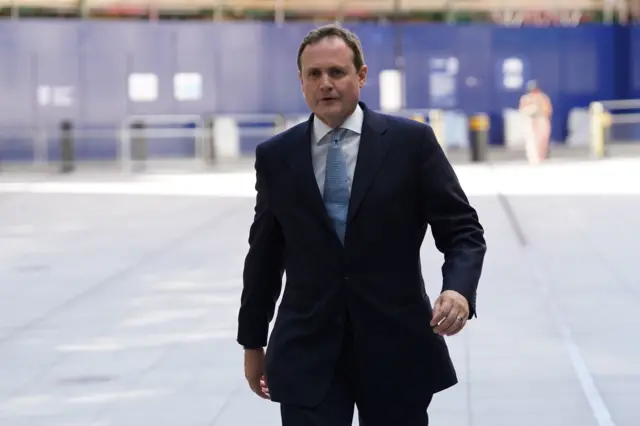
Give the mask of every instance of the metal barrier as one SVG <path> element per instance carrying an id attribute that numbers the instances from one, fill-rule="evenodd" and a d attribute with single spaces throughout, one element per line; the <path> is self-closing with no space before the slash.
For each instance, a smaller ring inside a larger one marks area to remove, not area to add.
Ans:
<path id="1" fill-rule="evenodd" d="M 31 171 L 57 171 L 65 173 L 71 172 L 80 165 L 116 163 L 117 142 L 120 136 L 115 125 L 108 129 L 89 129 L 77 128 L 71 123 L 65 120 L 58 127 L 48 126 L 15 126 L 0 129 L 0 171 L 18 170 Z M 87 151 L 101 151 L 98 155 L 88 155 Z"/>
<path id="2" fill-rule="evenodd" d="M 229 161 L 252 155 L 257 145 L 278 133 L 308 119 L 309 113 L 294 114 L 242 114 L 209 116 L 205 115 L 133 115 L 112 126 L 88 129 L 69 122 L 61 123 L 58 128 L 46 127 L 21 128 L 14 135 L 3 129 L 0 134 L 0 171 L 3 162 L 19 168 L 52 169 L 67 173 L 86 166 L 104 166 L 118 168 L 122 171 L 129 172 L 147 170 L 150 165 L 163 164 L 160 159 L 179 160 L 180 167 L 202 170 L 214 163 Z M 468 119 L 459 112 L 423 109 L 397 111 L 394 115 L 430 123 L 445 152 L 451 137 L 457 138 L 456 144 L 468 146 Z M 11 153 L 3 159 L 3 153 Z"/>
<path id="3" fill-rule="evenodd" d="M 216 130 L 214 137 L 216 141 L 215 149 L 228 154 L 223 158 L 236 158 L 253 153 L 258 144 L 280 132 L 307 120 L 310 114 L 271 114 L 221 115 L 214 117 Z M 403 110 L 392 114 L 424 122 L 430 122 L 444 149 L 445 139 L 445 131 L 446 127 L 444 113 L 438 111 L 423 109 L 416 109 L 412 110 Z"/>
<path id="4" fill-rule="evenodd" d="M 193 159 L 197 167 L 207 165 L 207 149 L 204 142 L 208 133 L 205 127 L 205 121 L 203 117 L 198 115 L 134 115 L 126 118 L 122 124 L 119 145 L 119 155 L 123 171 L 129 171 L 140 170 L 144 168 L 149 156 L 149 144 L 159 139 L 193 138 L 194 154 Z M 152 126 L 169 126 L 167 125 L 182 126 L 177 129 L 153 129 Z M 194 124 L 194 129 L 188 129 L 183 126 Z"/>
<path id="5" fill-rule="evenodd" d="M 212 118 L 216 121 L 216 128 L 218 128 L 220 123 L 226 123 L 223 127 L 218 129 L 215 136 L 216 142 L 216 148 L 227 154 L 220 157 L 220 159 L 232 159 L 241 157 L 254 152 L 257 145 L 293 125 L 294 116 L 288 116 L 281 114 L 236 114 L 232 115 L 219 115 Z"/>
<path id="6" fill-rule="evenodd" d="M 616 124 L 640 124 L 640 113 L 636 112 L 619 112 L 621 111 L 640 110 L 640 99 L 627 99 L 625 100 L 607 100 L 592 102 L 589 107 L 590 131 L 590 155 L 594 158 L 602 158 L 607 156 L 607 145 L 611 144 L 612 140 L 612 126 Z M 613 111 L 618 111 L 614 114 Z"/>

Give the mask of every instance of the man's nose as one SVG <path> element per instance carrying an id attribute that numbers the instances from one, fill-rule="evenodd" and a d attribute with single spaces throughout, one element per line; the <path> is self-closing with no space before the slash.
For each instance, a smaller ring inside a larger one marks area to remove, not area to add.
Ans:
<path id="1" fill-rule="evenodd" d="M 324 90 L 330 90 L 334 87 L 332 81 L 329 76 L 325 73 L 321 76 L 320 87 Z"/>

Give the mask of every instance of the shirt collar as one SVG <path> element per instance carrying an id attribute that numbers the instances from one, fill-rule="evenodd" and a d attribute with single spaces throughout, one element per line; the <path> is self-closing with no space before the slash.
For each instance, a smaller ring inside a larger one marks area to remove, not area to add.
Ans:
<path id="1" fill-rule="evenodd" d="M 348 130 L 356 134 L 361 134 L 364 115 L 360 105 L 356 105 L 356 109 L 354 111 L 345 121 L 340 127 Z M 315 143 L 318 144 L 325 142 L 324 137 L 334 129 L 328 126 L 315 116 L 313 123 L 313 128 Z"/>

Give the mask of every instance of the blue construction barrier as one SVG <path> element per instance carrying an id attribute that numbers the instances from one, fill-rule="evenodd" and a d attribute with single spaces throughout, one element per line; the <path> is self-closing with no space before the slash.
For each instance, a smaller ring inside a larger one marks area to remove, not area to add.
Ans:
<path id="1" fill-rule="evenodd" d="M 54 129 L 64 119 L 72 120 L 78 129 L 118 127 L 127 116 L 138 114 L 298 114 L 307 111 L 298 80 L 295 58 L 300 40 L 314 25 L 306 23 L 292 23 L 281 26 L 259 22 L 214 23 L 210 22 L 104 22 L 57 20 L 0 21 L 0 128 L 42 126 Z M 640 97 L 640 29 L 633 27 L 585 25 L 574 28 L 505 28 L 492 25 L 406 24 L 400 26 L 363 23 L 348 26 L 358 33 L 364 46 L 370 77 L 361 97 L 374 109 L 380 108 L 378 76 L 382 70 L 394 68 L 399 36 L 405 57 L 408 109 L 441 108 L 455 110 L 468 115 L 483 111 L 491 116 L 491 142 L 501 144 L 504 140 L 502 114 L 504 108 L 515 107 L 528 79 L 535 78 L 552 99 L 554 106 L 552 139 L 560 141 L 566 140 L 568 112 L 574 107 L 586 107 L 593 100 Z M 87 156 L 114 155 L 113 141 L 100 139 L 83 145 Z M 165 148 L 175 153 L 192 153 L 191 141 L 185 139 L 181 148 Z M 131 93 L 128 86 L 132 73 L 143 79 L 135 84 L 137 93 Z M 13 142 L 2 135 L 1 147 L 21 145 L 19 137 Z M 178 94 L 175 85 L 178 73 L 187 73 Z M 25 149 L 13 147 L 7 157 L 20 157 Z M 244 146 L 251 151 L 257 142 L 252 140 Z"/>

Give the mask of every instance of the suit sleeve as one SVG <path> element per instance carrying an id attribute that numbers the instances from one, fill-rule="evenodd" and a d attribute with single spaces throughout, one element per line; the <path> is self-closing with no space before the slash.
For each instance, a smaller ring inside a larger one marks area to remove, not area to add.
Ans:
<path id="1" fill-rule="evenodd" d="M 444 263 L 442 267 L 443 283 L 442 291 L 453 290 L 463 295 L 468 300 L 470 308 L 469 319 L 476 315 L 476 293 L 482 270 L 486 248 L 483 228 L 480 223 L 477 212 L 470 204 L 450 163 L 446 157 L 431 128 L 427 126 L 421 145 L 420 195 L 421 209 L 425 222 L 430 225 L 437 249 L 444 254 Z"/>
<path id="2" fill-rule="evenodd" d="M 256 174 L 256 199 L 254 219 L 249 232 L 249 249 L 245 260 L 243 274 L 243 287 L 238 318 L 238 327 L 237 342 L 246 348 L 255 349 L 267 346 L 269 324 L 273 317 L 276 303 L 280 295 L 284 270 L 284 239 L 281 228 L 271 209 L 269 196 L 264 167 L 265 159 L 261 147 L 257 147 L 255 164 Z"/>

